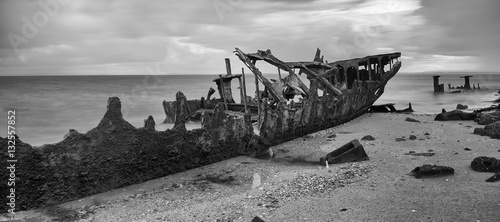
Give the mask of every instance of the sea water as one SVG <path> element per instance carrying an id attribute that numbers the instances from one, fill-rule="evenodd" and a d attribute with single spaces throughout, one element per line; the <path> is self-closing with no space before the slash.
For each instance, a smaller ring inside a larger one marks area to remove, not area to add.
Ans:
<path id="1" fill-rule="evenodd" d="M 16 110 L 16 123 L 17 133 L 22 141 L 35 145 L 39 145 L 59 142 L 71 128 L 83 133 L 97 126 L 106 111 L 107 101 L 109 97 L 115 96 L 120 98 L 122 105 L 122 112 L 126 121 L 137 127 L 142 127 L 146 118 L 151 114 L 157 124 L 157 130 L 164 130 L 171 127 L 171 124 L 161 124 L 165 118 L 162 104 L 162 100 L 173 101 L 177 92 L 181 90 L 188 99 L 199 99 L 206 96 L 210 87 L 217 88 L 213 80 L 218 78 L 218 75 L 178 75 L 146 76 L 136 75 L 118 76 L 12 76 L 0 77 L 0 109 L 2 118 L 0 118 L 0 136 L 5 138 L 7 131 L 7 110 Z M 419 74 L 405 73 L 399 73 L 387 84 L 384 94 L 375 104 L 395 103 L 397 109 L 405 109 L 410 102 L 417 113 L 439 113 L 442 109 L 451 110 L 455 108 L 458 103 L 469 105 L 470 109 L 490 106 L 498 96 L 494 94 L 500 89 L 500 75 L 496 74 L 475 75 L 471 80 L 471 84 L 479 84 L 482 90 L 469 93 L 449 93 L 447 85 L 459 86 L 464 84 L 462 79 L 457 75 L 446 74 L 441 77 L 440 82 L 445 84 L 445 93 L 433 93 L 433 86 L 432 73 Z M 255 79 L 253 75 L 246 74 L 247 95 L 253 97 L 255 93 Z M 239 83 L 236 79 L 232 84 L 233 97 L 236 101 L 240 101 Z M 213 96 L 219 98 L 217 91 Z"/>

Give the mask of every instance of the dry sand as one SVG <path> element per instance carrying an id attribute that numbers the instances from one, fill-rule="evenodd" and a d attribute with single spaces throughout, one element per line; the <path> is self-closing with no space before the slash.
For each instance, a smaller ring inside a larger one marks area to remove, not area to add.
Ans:
<path id="1" fill-rule="evenodd" d="M 60 209 L 52 208 L 48 210 L 21 212 L 15 217 L 35 221 L 64 216 L 68 219 L 76 214 L 80 221 L 251 221 L 255 215 L 266 221 L 500 221 L 500 182 L 490 183 L 484 181 L 494 174 L 474 172 L 470 167 L 471 160 L 479 156 L 500 157 L 500 141 L 472 134 L 474 127 L 482 127 L 471 121 L 459 121 L 439 122 L 433 121 L 434 115 L 376 113 L 364 115 L 348 123 L 273 147 L 276 157 L 271 160 L 260 160 L 242 156 L 170 176 L 60 205 Z M 361 162 L 331 165 L 327 168 L 318 164 L 319 158 L 354 139 L 360 139 L 366 135 L 372 135 L 376 140 L 361 142 L 371 160 Z M 408 175 L 411 170 L 424 164 L 434 164 L 452 167 L 456 170 L 454 175 L 418 179 Z M 253 173 L 258 173 L 262 181 L 262 185 L 252 190 Z M 436 153 L 431 157 L 406 155 L 409 151 L 430 152 Z M 422 122 L 404 121 L 408 116 Z M 396 142 L 395 138 L 403 138 L 407 141 Z M 410 140 L 410 135 L 415 135 L 418 139 Z M 75 210 L 65 212 L 62 208 Z M 334 133 L 336 138 L 327 138 Z"/>

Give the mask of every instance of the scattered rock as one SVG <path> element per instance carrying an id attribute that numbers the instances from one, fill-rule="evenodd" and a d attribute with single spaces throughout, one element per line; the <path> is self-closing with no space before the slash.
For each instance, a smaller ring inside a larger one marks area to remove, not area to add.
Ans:
<path id="1" fill-rule="evenodd" d="M 172 186 L 172 188 L 181 188 L 184 186 L 180 183 L 173 183 Z"/>
<path id="2" fill-rule="evenodd" d="M 471 149 L 466 147 L 466 148 L 463 149 L 466 151 L 471 151 Z"/>
<path id="3" fill-rule="evenodd" d="M 428 157 L 436 155 L 434 154 L 436 153 L 427 152 L 427 153 L 425 152 L 421 153 L 417 153 L 414 151 L 410 151 L 410 152 L 405 154 L 405 155 L 420 156 L 428 156 Z"/>
<path id="4" fill-rule="evenodd" d="M 349 210 L 346 208 L 344 208 L 340 210 L 341 212 Z"/>
<path id="5" fill-rule="evenodd" d="M 475 119 L 474 121 L 481 125 L 487 125 L 493 123 L 497 121 L 500 121 L 500 111 L 494 111 L 496 112 L 486 113 L 479 113 Z"/>
<path id="6" fill-rule="evenodd" d="M 415 140 L 418 138 L 414 135 L 410 135 L 409 139 L 411 140 Z"/>
<path id="7" fill-rule="evenodd" d="M 477 114 L 475 113 L 470 113 L 464 112 L 460 110 L 455 110 L 448 112 L 444 112 L 437 115 L 434 120 L 437 121 L 441 121 L 460 120 L 474 120 L 477 116 Z"/>
<path id="8" fill-rule="evenodd" d="M 480 157 L 475 158 L 471 163 L 471 167 L 474 171 L 483 172 L 500 172 L 500 159 L 497 159 L 493 157 L 480 156 Z"/>
<path id="9" fill-rule="evenodd" d="M 396 138 L 395 141 L 398 142 L 406 141 L 406 139 L 402 138 Z"/>
<path id="10" fill-rule="evenodd" d="M 466 105 L 461 104 L 457 104 L 457 105 L 456 109 L 463 110 L 468 109 L 468 106 Z"/>
<path id="11" fill-rule="evenodd" d="M 251 222 L 266 222 L 260 218 L 261 217 L 255 216 L 252 220 Z"/>
<path id="12" fill-rule="evenodd" d="M 475 128 L 473 134 L 477 134 L 483 136 L 488 136 L 493 139 L 500 139 L 500 121 L 496 121 L 496 122 L 488 124 L 483 128 Z"/>
<path id="13" fill-rule="evenodd" d="M 427 131 L 424 135 L 430 135 Z"/>
<path id="14" fill-rule="evenodd" d="M 412 122 L 419 122 L 421 121 L 411 118 L 408 117 L 408 119 L 407 117 L 405 121 Z"/>
<path id="15" fill-rule="evenodd" d="M 413 176 L 416 178 L 427 177 L 431 177 L 449 175 L 453 175 L 454 173 L 454 169 L 450 167 L 445 166 L 431 165 L 425 164 L 427 165 L 422 165 L 421 167 L 417 167 L 413 170 L 411 171 L 409 175 Z"/>
<path id="16" fill-rule="evenodd" d="M 495 182 L 500 180 L 500 172 L 498 172 L 491 177 L 484 181 L 489 182 Z"/>
<path id="17" fill-rule="evenodd" d="M 327 137 L 328 138 L 333 139 L 337 137 L 337 135 L 336 134 L 332 134 Z"/>
<path id="18" fill-rule="evenodd" d="M 361 138 L 362 141 L 372 141 L 376 139 L 374 137 L 370 135 L 367 135 Z"/>

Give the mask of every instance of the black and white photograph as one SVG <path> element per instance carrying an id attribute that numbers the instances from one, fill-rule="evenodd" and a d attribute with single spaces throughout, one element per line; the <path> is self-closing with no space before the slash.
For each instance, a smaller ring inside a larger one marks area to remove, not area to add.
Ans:
<path id="1" fill-rule="evenodd" d="M 0 0 L 0 181 L 0 221 L 61 222 L 101 222 L 198 221 L 202 222 L 381 221 L 459 221 L 500 222 L 500 0 L 188 0 Z"/>

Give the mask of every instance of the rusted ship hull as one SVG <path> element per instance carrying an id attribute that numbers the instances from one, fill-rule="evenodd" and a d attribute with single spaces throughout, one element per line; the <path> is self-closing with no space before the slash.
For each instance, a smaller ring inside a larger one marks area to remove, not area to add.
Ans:
<path id="1" fill-rule="evenodd" d="M 216 104 L 225 102 L 226 115 L 235 116 L 249 115 L 252 120 L 259 130 L 259 139 L 265 141 L 272 141 L 270 145 L 276 144 L 347 122 L 365 113 L 383 93 L 385 85 L 400 70 L 401 62 L 397 60 L 401 54 L 397 53 L 383 54 L 328 63 L 320 57 L 320 50 L 318 49 L 314 60 L 309 62 L 284 62 L 273 56 L 270 50 L 247 54 L 236 48 L 235 53 L 239 58 L 252 72 L 258 80 L 260 85 L 264 85 L 263 93 L 258 93 L 256 98 L 246 98 L 246 92 L 240 92 L 243 98 L 247 99 L 238 104 L 234 103 L 228 83 L 224 86 L 222 78 L 231 79 L 236 78 L 240 79 L 240 89 L 246 89 L 241 84 L 241 75 L 233 75 L 228 67 L 228 74 L 220 77 L 221 81 L 214 80 L 218 85 L 220 99 L 196 100 L 186 101 L 184 112 L 189 114 L 186 118 L 193 117 L 193 110 L 198 108 L 198 117 L 202 118 L 200 113 L 211 110 Z M 264 76 L 256 66 L 257 61 L 263 61 L 278 67 L 280 78 L 274 82 Z M 174 121 L 176 113 L 165 109 L 167 116 L 165 122 Z M 297 75 L 305 74 L 310 83 L 308 87 L 303 83 Z M 176 107 L 176 102 L 164 102 L 164 106 Z M 285 77 L 281 77 L 281 72 L 287 73 Z M 236 105 L 241 105 L 236 109 L 230 109 Z M 205 116 L 212 115 L 209 111 Z M 300 102 L 295 101 L 300 96 Z M 268 97 L 259 97 L 263 94 Z"/>

